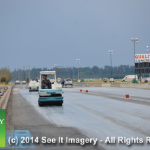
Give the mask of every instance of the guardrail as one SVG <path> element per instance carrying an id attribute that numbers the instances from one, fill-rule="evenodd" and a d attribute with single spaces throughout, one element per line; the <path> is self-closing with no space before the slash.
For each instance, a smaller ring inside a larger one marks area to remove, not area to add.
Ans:
<path id="1" fill-rule="evenodd" d="M 146 89 L 150 89 L 150 84 L 148 83 L 140 83 L 142 84 L 134 83 L 125 83 L 127 84 L 121 83 L 74 83 L 74 86 L 85 87 L 113 87 L 128 88 L 133 88 Z"/>
<path id="2" fill-rule="evenodd" d="M 11 90 L 11 86 L 0 86 L 0 88 L 6 88 L 7 87 L 8 88 L 6 92 L 4 94 L 0 99 L 0 109 L 6 109 L 7 105 L 10 95 Z"/>

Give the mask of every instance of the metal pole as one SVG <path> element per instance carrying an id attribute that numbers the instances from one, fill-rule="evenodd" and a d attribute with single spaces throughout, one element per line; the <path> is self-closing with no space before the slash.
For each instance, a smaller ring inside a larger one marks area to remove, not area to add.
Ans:
<path id="1" fill-rule="evenodd" d="M 111 51 L 110 53 L 110 65 L 111 63 Z"/>
<path id="2" fill-rule="evenodd" d="M 74 68 L 73 70 L 73 81 L 74 79 Z"/>
<path id="3" fill-rule="evenodd" d="M 112 78 L 112 56 L 111 56 L 111 78 Z M 112 54 L 111 54 L 112 55 Z"/>
<path id="4" fill-rule="evenodd" d="M 58 79 L 59 77 L 59 66 L 57 67 L 58 69 Z"/>
<path id="5" fill-rule="evenodd" d="M 30 81 L 30 64 L 29 66 L 29 83 Z"/>
<path id="6" fill-rule="evenodd" d="M 80 77 L 82 80 L 82 68 L 80 66 L 80 70 L 81 74 Z"/>
<path id="7" fill-rule="evenodd" d="M 27 64 L 26 66 L 26 83 L 27 81 Z"/>
<path id="8" fill-rule="evenodd" d="M 62 78 L 62 65 L 61 67 L 61 80 Z"/>
<path id="9" fill-rule="evenodd" d="M 25 81 L 25 77 L 24 65 L 23 67 L 23 75 L 24 77 L 23 77 Z"/>
<path id="10" fill-rule="evenodd" d="M 101 81 L 102 79 L 102 67 L 101 69 Z"/>
<path id="11" fill-rule="evenodd" d="M 19 79 L 19 68 L 18 70 L 18 81 Z"/>
<path id="12" fill-rule="evenodd" d="M 78 82 L 79 80 L 79 61 L 78 63 Z"/>

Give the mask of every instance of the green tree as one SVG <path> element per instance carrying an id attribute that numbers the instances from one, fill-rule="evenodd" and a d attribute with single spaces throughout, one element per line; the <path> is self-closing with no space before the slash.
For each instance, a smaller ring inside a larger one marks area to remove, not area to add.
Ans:
<path id="1" fill-rule="evenodd" d="M 6 77 L 1 77 L 1 82 L 6 82 Z"/>
<path id="2" fill-rule="evenodd" d="M 12 79 L 13 75 L 10 71 L 10 70 L 6 68 L 3 68 L 0 70 L 0 79 L 2 79 L 2 77 L 5 77 L 5 82 L 8 83 Z M 3 79 L 4 79 L 4 78 Z M 2 82 L 2 81 L 1 82 Z"/>

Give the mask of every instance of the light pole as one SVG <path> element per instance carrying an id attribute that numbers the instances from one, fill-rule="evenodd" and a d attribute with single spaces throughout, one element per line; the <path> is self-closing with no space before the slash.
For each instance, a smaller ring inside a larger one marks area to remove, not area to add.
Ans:
<path id="1" fill-rule="evenodd" d="M 112 60 L 111 55 L 113 55 L 113 50 L 109 50 L 108 53 L 109 55 L 110 53 L 110 57 L 111 69 L 111 79 L 112 77 Z"/>
<path id="2" fill-rule="evenodd" d="M 133 39 L 132 37 L 131 39 L 131 43 L 134 43 L 134 66 L 135 64 L 135 43 L 138 43 L 138 38 Z M 136 73 L 135 75 L 135 84 L 136 82 Z"/>
<path id="3" fill-rule="evenodd" d="M 54 64 L 54 66 L 56 69 L 58 65 L 56 64 Z M 56 74 L 57 76 L 57 71 Z"/>
<path id="4" fill-rule="evenodd" d="M 149 46 L 147 46 L 147 55 L 149 52 Z M 150 73 L 149 76 L 150 78 Z"/>
<path id="5" fill-rule="evenodd" d="M 149 53 L 149 46 L 147 46 L 147 53 Z"/>
<path id="6" fill-rule="evenodd" d="M 76 61 L 78 64 L 78 82 L 79 80 L 79 67 L 80 59 L 76 59 Z"/>

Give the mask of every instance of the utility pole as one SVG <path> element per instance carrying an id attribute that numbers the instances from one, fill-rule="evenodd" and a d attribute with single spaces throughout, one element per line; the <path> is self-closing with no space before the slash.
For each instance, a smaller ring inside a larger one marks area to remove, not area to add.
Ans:
<path id="1" fill-rule="evenodd" d="M 102 79 L 102 67 L 101 69 L 101 81 Z"/>
<path id="2" fill-rule="evenodd" d="M 138 43 L 138 38 L 133 39 L 132 37 L 131 39 L 131 43 L 134 43 L 134 67 L 135 65 L 135 43 Z M 135 84 L 136 82 L 136 73 L 135 75 Z"/>
<path id="3" fill-rule="evenodd" d="M 80 77 L 82 80 L 82 67 L 80 67 Z"/>
<path id="4" fill-rule="evenodd" d="M 62 71 L 62 67 L 64 66 L 60 66 L 61 68 L 61 80 L 63 78 Z"/>
<path id="5" fill-rule="evenodd" d="M 110 51 L 109 49 L 108 54 L 110 54 L 110 58 L 111 68 L 111 79 L 112 77 L 112 59 L 111 55 L 113 55 L 113 50 Z"/>
<path id="6" fill-rule="evenodd" d="M 27 81 L 27 64 L 26 66 L 26 83 Z"/>
<path id="7" fill-rule="evenodd" d="M 58 70 L 58 79 L 59 77 L 59 66 L 57 66 Z"/>
<path id="8" fill-rule="evenodd" d="M 78 64 L 78 82 L 79 80 L 79 67 L 80 59 L 76 59 L 76 61 Z"/>
<path id="9" fill-rule="evenodd" d="M 23 67 L 24 79 L 25 81 L 25 66 L 23 66 Z"/>
<path id="10" fill-rule="evenodd" d="M 30 64 L 29 66 L 29 83 L 30 81 Z"/>
<path id="11" fill-rule="evenodd" d="M 19 67 L 18 69 L 18 81 L 19 79 Z"/>

